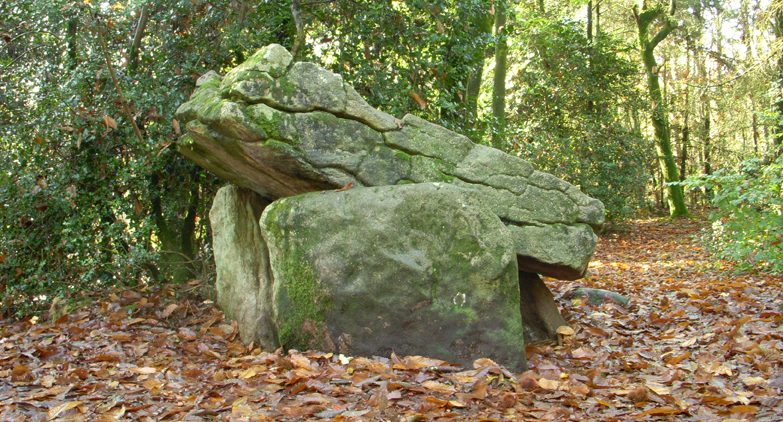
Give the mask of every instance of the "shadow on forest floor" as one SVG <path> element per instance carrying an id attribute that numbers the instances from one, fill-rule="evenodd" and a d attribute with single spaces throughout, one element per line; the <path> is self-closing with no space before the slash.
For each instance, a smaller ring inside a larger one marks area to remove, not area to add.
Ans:
<path id="1" fill-rule="evenodd" d="M 491 420 L 626 420 L 630 418 L 701 420 L 777 420 L 783 412 L 783 345 L 782 278 L 759 274 L 732 275 L 729 264 L 714 262 L 693 240 L 701 225 L 691 221 L 642 220 L 631 223 L 626 230 L 603 235 L 587 278 L 573 282 L 547 280 L 575 334 L 562 343 L 528 346 L 530 371 L 514 375 L 486 359 L 475 361 L 475 368 L 461 370 L 441 361 L 421 357 L 349 358 L 316 352 L 265 352 L 239 344 L 236 326 L 225 322 L 217 308 L 184 292 L 193 286 L 155 291 L 123 291 L 102 298 L 89 309 L 67 315 L 54 322 L 0 321 L 0 418 L 91 420 L 188 420 L 211 419 L 250 420 L 414 420 L 418 419 Z M 607 289 L 630 297 L 629 309 L 612 304 L 593 306 L 562 296 L 576 286 Z"/>

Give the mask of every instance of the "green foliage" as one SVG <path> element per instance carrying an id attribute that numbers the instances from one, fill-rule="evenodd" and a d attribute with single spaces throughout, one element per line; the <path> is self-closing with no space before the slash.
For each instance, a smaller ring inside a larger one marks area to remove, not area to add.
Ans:
<path id="1" fill-rule="evenodd" d="M 626 57 L 634 52 L 632 47 L 603 34 L 591 44 L 580 26 L 575 23 L 532 15 L 521 20 L 514 42 L 514 48 L 510 66 L 515 88 L 509 94 L 509 146 L 541 168 L 580 186 L 584 192 L 604 201 L 610 220 L 629 216 L 644 203 L 645 186 L 649 177 L 646 168 L 652 157 L 652 144 L 642 137 L 640 132 L 625 122 L 635 111 L 643 107 L 642 97 L 637 87 L 638 67 Z"/>
<path id="2" fill-rule="evenodd" d="M 316 20 L 312 26 L 312 49 L 315 55 L 314 59 L 344 76 L 370 104 L 396 116 L 412 113 L 460 132 L 470 133 L 476 124 L 476 117 L 466 102 L 468 77 L 475 72 L 481 74 L 486 50 L 493 45 L 494 40 L 486 25 L 491 19 L 489 2 L 482 0 L 451 0 L 435 2 L 416 0 L 381 2 L 372 0 L 330 2 L 312 12 Z"/>
<path id="3" fill-rule="evenodd" d="M 712 224 L 706 239 L 719 257 L 736 262 L 743 269 L 757 269 L 783 274 L 783 182 L 783 156 L 769 164 L 764 164 L 756 158 L 741 163 L 737 171 L 719 170 L 713 174 L 689 178 L 686 182 L 687 187 L 704 189 L 711 192 L 711 202 L 714 207 L 710 216 Z"/>
<path id="4" fill-rule="evenodd" d="M 9 36 L 0 47 L 0 146 L 4 158 L 0 165 L 0 297 L 6 308 L 22 313 L 39 309 L 55 296 L 72 296 L 80 292 L 116 284 L 185 279 L 200 276 L 209 254 L 206 215 L 218 180 L 174 153 L 168 146 L 178 138 L 172 118 L 177 107 L 189 96 L 198 77 L 209 70 L 225 71 L 262 45 L 289 41 L 289 11 L 267 1 L 254 7 L 225 0 L 209 2 L 178 1 L 94 3 L 59 0 L 22 0 L 0 3 L 0 34 Z M 123 94 L 143 139 L 135 136 L 103 54 L 102 37 Z M 140 26 L 143 6 L 148 8 L 147 26 Z M 143 36 L 136 49 L 132 41 L 139 30 Z"/>

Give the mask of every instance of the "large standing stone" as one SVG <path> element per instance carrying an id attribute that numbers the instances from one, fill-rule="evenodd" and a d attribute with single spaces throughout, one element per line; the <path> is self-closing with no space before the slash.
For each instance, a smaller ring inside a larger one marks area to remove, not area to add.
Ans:
<path id="1" fill-rule="evenodd" d="M 214 255 L 216 266 L 216 285 L 218 304 L 228 318 L 237 321 L 241 338 L 247 342 L 253 341 L 268 348 L 275 349 L 277 341 L 271 318 L 272 310 L 272 280 L 268 262 L 269 256 L 258 222 L 261 212 L 268 203 L 251 191 L 234 186 L 225 186 L 218 191 L 210 212 L 210 219 L 212 230 Z"/>
<path id="2" fill-rule="evenodd" d="M 213 73 L 202 78 L 191 99 L 179 108 L 177 115 L 188 131 L 178 143 L 179 152 L 221 177 L 270 199 L 335 188 L 351 183 L 357 186 L 376 186 L 441 181 L 461 186 L 506 224 L 513 236 L 520 269 L 566 279 L 580 278 L 584 273 L 597 241 L 593 231 L 604 223 L 604 209 L 600 202 L 585 195 L 577 188 L 549 174 L 537 171 L 526 161 L 498 150 L 471 142 L 468 138 L 411 115 L 399 120 L 368 105 L 340 76 L 311 63 L 293 63 L 290 54 L 280 45 L 269 45 L 222 78 Z"/>
<path id="3" fill-rule="evenodd" d="M 313 193 L 277 200 L 266 208 L 261 219 L 261 231 L 268 246 L 273 282 L 273 317 L 280 345 L 289 348 L 315 349 L 362 355 L 421 354 L 466 364 L 480 357 L 489 357 L 515 368 L 524 368 L 524 344 L 514 243 L 508 230 L 499 218 L 457 186 L 436 183 L 352 189 L 346 191 Z"/>

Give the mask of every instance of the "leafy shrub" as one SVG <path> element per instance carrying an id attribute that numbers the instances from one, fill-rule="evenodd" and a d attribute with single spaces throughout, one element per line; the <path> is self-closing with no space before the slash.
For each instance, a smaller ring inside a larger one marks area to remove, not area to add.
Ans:
<path id="1" fill-rule="evenodd" d="M 706 235 L 706 240 L 716 254 L 720 257 L 737 263 L 741 269 L 758 269 L 783 274 L 783 157 L 779 157 L 776 161 L 766 165 L 757 159 L 749 160 L 741 163 L 736 171 L 719 170 L 713 174 L 689 178 L 685 184 L 691 188 L 701 188 L 710 192 L 713 209 L 710 216 L 712 224 Z"/>

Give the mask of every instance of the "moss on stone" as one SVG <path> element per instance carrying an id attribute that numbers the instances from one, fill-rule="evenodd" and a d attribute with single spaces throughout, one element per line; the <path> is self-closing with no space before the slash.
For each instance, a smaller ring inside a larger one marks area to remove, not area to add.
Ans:
<path id="1" fill-rule="evenodd" d="M 269 237 L 282 247 L 276 256 L 269 256 L 273 263 L 274 277 L 277 286 L 275 294 L 278 341 L 282 347 L 305 349 L 311 347 L 314 335 L 312 328 L 322 332 L 326 327 L 325 316 L 332 305 L 330 298 L 317 281 L 315 272 L 304 253 L 308 248 L 293 243 L 301 239 L 307 239 L 306 234 L 299 237 L 286 236 L 281 229 L 280 219 L 286 217 L 289 205 L 287 200 L 280 200 L 269 206 L 262 217 L 262 225 Z M 313 327 L 308 329 L 308 323 Z"/>
<path id="2" fill-rule="evenodd" d="M 412 162 L 412 157 L 411 155 L 399 150 L 393 150 L 394 152 L 394 156 L 398 159 L 402 160 L 406 162 Z"/>

